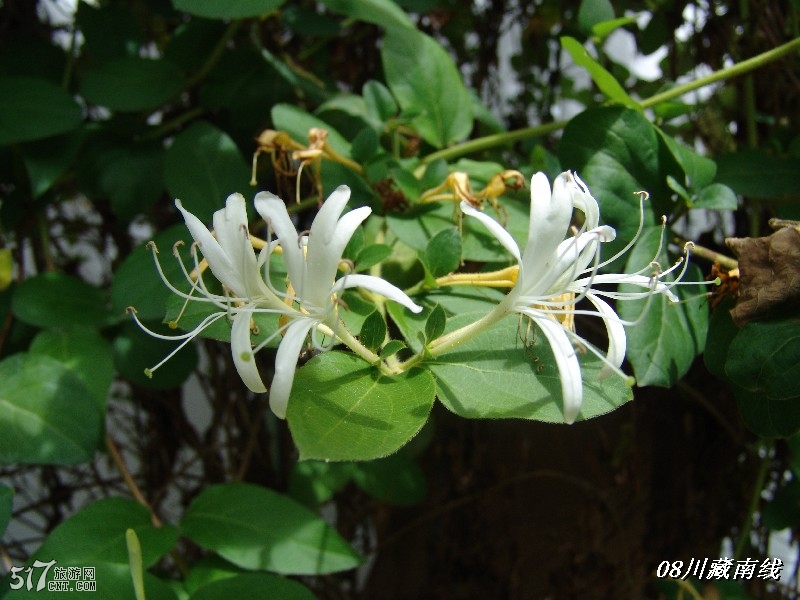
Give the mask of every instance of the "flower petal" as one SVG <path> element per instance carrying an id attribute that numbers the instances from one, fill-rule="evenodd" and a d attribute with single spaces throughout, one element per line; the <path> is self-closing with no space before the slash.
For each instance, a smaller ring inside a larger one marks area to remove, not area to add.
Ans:
<path id="1" fill-rule="evenodd" d="M 568 287 L 570 282 L 583 273 L 587 266 L 593 259 L 599 242 L 610 241 L 614 239 L 615 235 L 614 229 L 608 226 L 602 226 L 597 228 L 566 239 L 559 244 L 553 255 L 549 272 L 543 273 L 539 280 L 531 283 L 526 289 L 525 295 L 553 295 L 563 288 Z"/>
<path id="2" fill-rule="evenodd" d="M 531 201 L 529 235 L 522 258 L 521 288 L 526 295 L 531 293 L 530 286 L 536 286 L 538 281 L 553 267 L 552 260 L 556 253 L 556 249 L 567 233 L 572 215 L 572 200 L 565 172 L 558 176 L 554 182 L 552 194 L 546 175 L 540 171 L 531 178 Z"/>
<path id="3" fill-rule="evenodd" d="M 568 172 L 566 172 L 572 180 L 570 186 L 572 201 L 573 206 L 577 208 L 583 212 L 585 217 L 585 229 L 593 229 L 599 226 L 599 207 L 597 202 L 589 191 L 588 186 L 578 177 L 577 173 Z"/>
<path id="4" fill-rule="evenodd" d="M 392 284 L 379 277 L 359 274 L 348 274 L 337 281 L 331 293 L 337 293 L 341 290 L 356 287 L 360 287 L 381 295 L 404 306 L 413 312 L 418 313 L 422 311 L 423 307 L 416 304 L 401 290 Z"/>
<path id="5" fill-rule="evenodd" d="M 298 359 L 301 350 L 304 344 L 309 331 L 316 323 L 314 319 L 298 317 L 288 327 L 277 351 L 275 362 L 275 373 L 271 384 L 269 401 L 271 410 L 278 418 L 285 419 L 287 407 L 292 387 Z"/>
<path id="6" fill-rule="evenodd" d="M 269 192 L 259 192 L 255 198 L 255 206 L 257 211 L 268 224 L 280 241 L 287 272 L 297 295 L 301 297 L 305 276 L 305 259 L 304 252 L 300 245 L 299 237 L 296 229 L 290 218 L 284 202 L 277 196 Z"/>
<path id="7" fill-rule="evenodd" d="M 306 262 L 308 271 L 306 287 L 304 291 L 303 300 L 314 308 L 320 309 L 330 303 L 331 290 L 342 255 L 355 230 L 367 217 L 371 212 L 370 207 L 362 207 L 351 211 L 339 218 L 350 196 L 350 189 L 346 186 L 339 186 L 327 199 L 313 221 L 308 241 Z"/>
<path id="8" fill-rule="evenodd" d="M 183 207 L 181 201 L 176 199 L 175 204 L 182 215 L 191 235 L 201 250 L 214 276 L 224 285 L 238 294 L 242 292 L 242 281 L 236 276 L 236 272 L 229 258 L 219 243 L 203 223 L 198 218 Z"/>
<path id="9" fill-rule="evenodd" d="M 233 266 L 234 274 L 241 283 L 240 288 L 232 290 L 240 297 L 255 297 L 263 292 L 255 253 L 250 241 L 246 208 L 244 197 L 240 194 L 236 193 L 230 195 L 227 199 L 225 208 L 214 213 L 213 221 L 216 238 Z"/>
<path id="10" fill-rule="evenodd" d="M 251 311 L 242 311 L 234 316 L 231 329 L 231 348 L 234 364 L 241 379 L 250 390 L 257 393 L 267 392 L 258 372 L 251 346 L 250 333 Z"/>
<path id="11" fill-rule="evenodd" d="M 625 330 L 616 313 L 612 307 L 605 301 L 591 293 L 587 293 L 586 298 L 594 305 L 601 317 L 605 325 L 609 343 L 606 358 L 607 363 L 601 370 L 599 376 L 602 379 L 616 372 L 621 366 L 625 356 L 627 343 Z"/>
<path id="12" fill-rule="evenodd" d="M 514 257 L 518 262 L 522 260 L 520 250 L 516 242 L 510 234 L 496 221 L 481 211 L 476 209 L 463 200 L 460 205 L 462 212 L 479 220 L 489 231 Z"/>
<path id="13" fill-rule="evenodd" d="M 564 328 L 560 323 L 534 310 L 523 310 L 522 312 L 532 318 L 546 336 L 551 346 L 556 363 L 558 368 L 562 391 L 564 418 L 565 422 L 569 424 L 573 423 L 582 405 L 583 386 L 580 368 L 576 353 Z"/>

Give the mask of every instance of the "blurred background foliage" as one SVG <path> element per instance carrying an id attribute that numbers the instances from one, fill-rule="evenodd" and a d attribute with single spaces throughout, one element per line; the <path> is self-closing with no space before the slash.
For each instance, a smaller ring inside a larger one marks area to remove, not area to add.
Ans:
<path id="1" fill-rule="evenodd" d="M 3 570 L 36 557 L 98 568 L 98 581 L 132 597 L 121 526 L 134 528 L 143 542 L 147 598 L 210 598 L 270 592 L 275 597 L 370 598 L 678 597 L 679 587 L 654 575 L 660 562 L 719 556 L 788 559 L 782 582 L 696 582 L 696 593 L 709 598 L 797 598 L 794 536 L 800 524 L 797 441 L 800 419 L 797 303 L 737 330 L 728 312 L 732 299 L 715 299 L 708 332 L 681 361 L 680 376 L 634 392 L 637 399 L 609 415 L 567 428 L 546 423 L 460 419 L 437 404 L 424 430 L 396 456 L 369 462 L 300 461 L 287 428 L 270 416 L 265 399 L 251 396 L 235 374 L 226 344 L 206 338 L 177 355 L 156 380 L 142 374 L 173 347 L 142 335 L 123 314 L 130 304 L 150 326 L 161 327 L 167 296 L 141 243 L 153 238 L 163 250 L 188 237 L 171 202 L 178 197 L 206 222 L 232 191 L 252 198 L 251 163 L 267 129 L 281 130 L 305 146 L 309 127 L 326 126 L 332 146 L 366 168 L 362 173 L 325 161 L 318 181 L 311 166 L 300 177 L 287 149 L 278 145 L 257 159 L 257 188 L 277 192 L 307 219 L 320 198 L 342 182 L 389 221 L 425 188 L 414 171 L 427 166 L 425 183 L 432 188 L 448 170 L 441 158 L 479 172 L 478 161 L 531 172 L 578 168 L 592 160 L 582 142 L 611 146 L 619 135 L 662 132 L 672 155 L 649 187 L 658 209 L 683 219 L 682 235 L 731 258 L 723 238 L 768 236 L 768 218 L 800 219 L 800 68 L 796 52 L 740 77 L 651 107 L 644 117 L 625 107 L 798 38 L 798 1 L 434 0 L 238 0 L 111 0 L 74 5 L 60 0 L 4 0 L 0 9 L 0 403 L 6 407 L 0 438 L 0 527 Z M 404 64 L 403 30 L 424 31 L 424 56 L 450 56 L 459 70 L 430 72 L 419 89 L 385 85 Z M 414 105 L 424 95 L 458 105 L 444 122 L 431 122 Z M 248 523 L 259 532 L 277 530 L 274 557 L 254 557 Z M 619 86 L 604 87 L 575 64 L 583 47 Z M 519 130 L 524 134 L 448 154 L 458 143 Z M 8 407 L 33 411 L 49 429 L 26 430 Z M 316 531 L 329 542 L 305 554 L 288 542 L 317 544 Z M 311 533 L 302 541 L 277 526 L 282 522 Z M 115 551 L 99 557 L 91 547 L 111 539 Z M 782 360 L 749 350 L 779 346 Z M 626 220 L 626 208 L 608 205 L 611 219 Z M 670 179 L 677 156 L 687 180 Z M 648 367 L 629 358 L 641 383 Z M 700 256 L 696 264 L 709 276 L 713 262 Z M 421 269 L 396 273 L 415 283 Z M 578 41 L 572 52 L 559 40 L 566 35 Z M 139 491 L 139 504 L 121 500 Z"/>

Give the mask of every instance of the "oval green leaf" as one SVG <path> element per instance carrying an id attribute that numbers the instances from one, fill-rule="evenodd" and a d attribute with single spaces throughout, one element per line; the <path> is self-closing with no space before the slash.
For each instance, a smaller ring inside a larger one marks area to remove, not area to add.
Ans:
<path id="1" fill-rule="evenodd" d="M 332 10 L 355 18 L 362 21 L 385 27 L 399 27 L 411 29 L 415 27 L 406 13 L 392 0 L 322 0 L 322 3 Z"/>
<path id="2" fill-rule="evenodd" d="M 177 66 L 166 60 L 157 60 L 138 57 L 127 57 L 103 63 L 98 69 L 87 71 L 80 88 L 81 93 L 89 102 L 114 110 L 134 112 L 155 109 L 175 97 L 185 86 L 185 78 Z"/>
<path id="3" fill-rule="evenodd" d="M 331 460 L 368 460 L 389 455 L 404 445 L 419 431 L 426 421 L 434 399 L 435 387 L 432 376 L 426 371 L 415 369 L 395 377 L 385 376 L 356 356 L 339 352 L 328 352 L 314 358 L 298 372 L 295 378 L 287 416 L 294 440 L 299 450 L 301 460 L 316 458 Z"/>
<path id="4" fill-rule="evenodd" d="M 182 11 L 196 16 L 215 19 L 240 19 L 260 16 L 274 11 L 284 4 L 285 0 L 227 0 L 223 2 L 216 0 L 173 0 L 172 4 L 176 10 Z"/>
<path id="5" fill-rule="evenodd" d="M 463 140 L 470 134 L 473 124 L 472 101 L 455 64 L 445 50 L 436 41 L 415 29 L 395 28 L 387 31 L 381 51 L 381 56 L 387 83 L 403 111 L 418 114 L 411 122 L 423 139 L 438 149 L 451 143 Z"/>
<path id="6" fill-rule="evenodd" d="M 190 600 L 229 600 L 237 598 L 274 598 L 284 600 L 315 600 L 314 594 L 299 582 L 274 575 L 262 573 L 249 573 L 247 574 L 237 575 L 212 582 L 200 588 L 192 595 Z"/>
<path id="7" fill-rule="evenodd" d="M 75 277 L 58 272 L 48 272 L 27 279 L 21 283 L 15 291 L 12 300 L 12 309 L 17 318 L 26 323 L 41 327 L 63 327 L 75 325 L 93 326 L 108 323 L 109 313 L 105 305 L 104 294 L 101 290 Z"/>
<path id="8" fill-rule="evenodd" d="M 111 347 L 107 340 L 94 329 L 84 328 L 73 328 L 66 330 L 42 330 L 34 339 L 30 347 L 30 354 L 46 355 L 58 360 L 70 369 L 83 383 L 97 401 L 99 409 L 104 412 L 109 389 L 113 380 L 115 371 L 111 351 Z"/>
<path id="9" fill-rule="evenodd" d="M 233 483 L 211 486 L 196 497 L 187 510 L 181 524 L 184 535 L 204 547 L 215 552 L 239 567 L 251 570 L 265 570 L 285 574 L 307 575 L 328 573 L 350 569 L 359 565 L 362 559 L 323 519 L 302 505 L 272 490 L 245 483 Z"/>
<path id="10" fill-rule="evenodd" d="M 126 540 L 126 529 L 133 529 L 139 539 L 142 550 L 142 561 L 145 568 L 152 566 L 174 546 L 178 537 L 177 529 L 169 525 L 154 528 L 148 510 L 131 499 L 119 497 L 109 497 L 97 501 L 89 505 L 57 526 L 46 539 L 35 556 L 46 561 L 56 557 L 60 564 L 90 566 L 100 562 L 128 565 L 129 559 Z"/>
<path id="11" fill-rule="evenodd" d="M 782 319 L 781 320 L 755 321 L 746 324 L 737 334 L 729 346 L 725 372 L 735 384 L 751 392 L 757 393 L 763 401 L 800 401 L 800 319 Z"/>
<path id="12" fill-rule="evenodd" d="M 565 129 L 559 149 L 559 159 L 565 167 L 575 170 L 587 185 L 600 206 L 603 221 L 616 229 L 617 237 L 615 241 L 604 245 L 605 254 L 609 256 L 619 251 L 634 237 L 639 225 L 638 191 L 647 191 L 650 195 L 650 204 L 655 215 L 669 214 L 674 207 L 671 198 L 672 193 L 666 183 L 668 174 L 682 182 L 684 174 L 673 156 L 665 147 L 658 130 L 638 111 L 620 107 L 588 109 L 572 119 Z M 653 224 L 653 215 L 646 207 L 645 224 Z"/>
<path id="13" fill-rule="evenodd" d="M 521 418 L 563 424 L 562 394 L 559 373 L 551 348 L 542 334 L 533 329 L 527 334 L 525 324 L 520 325 L 517 318 L 508 317 L 491 328 L 480 333 L 454 350 L 426 363 L 436 378 L 438 399 L 451 411 L 465 418 Z M 589 351 L 579 357 L 583 382 L 583 404 L 576 420 L 584 420 L 610 412 L 633 398 L 632 391 L 620 377 L 612 376 L 599 380 L 599 373 L 604 364 Z M 448 330 L 453 330 L 476 320 L 486 313 L 459 314 L 448 321 Z"/>
<path id="14" fill-rule="evenodd" d="M 226 134 L 209 123 L 197 122 L 178 135 L 166 153 L 164 176 L 169 193 L 182 201 L 184 207 L 204 222 L 209 222 L 214 211 L 223 207 L 228 196 L 235 192 L 241 192 L 246 198 L 253 195 L 249 183 L 251 175 L 250 170 L 234 141 Z M 252 203 L 248 201 L 248 209 Z"/>
<path id="15" fill-rule="evenodd" d="M 21 77 L 1 77 L 0 82 L 0 145 L 4 145 L 40 139 L 68 132 L 77 128 L 82 121 L 82 112 L 80 107 L 66 90 L 45 80 Z"/>
<path id="16" fill-rule="evenodd" d="M 4 431 L 0 439 L 0 464 L 22 463 L 39 464 L 78 464 L 90 460 L 100 441 L 104 416 L 91 392 L 66 365 L 50 357 L 30 354 L 16 354 L 0 362 L 0 379 L 3 383 L 0 393 L 0 430 Z"/>

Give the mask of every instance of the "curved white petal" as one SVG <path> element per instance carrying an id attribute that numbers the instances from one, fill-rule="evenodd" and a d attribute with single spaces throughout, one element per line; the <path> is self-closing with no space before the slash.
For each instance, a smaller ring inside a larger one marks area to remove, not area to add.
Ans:
<path id="1" fill-rule="evenodd" d="M 562 391 L 564 418 L 565 422 L 569 424 L 573 423 L 582 405 L 583 386 L 580 367 L 575 351 L 566 332 L 561 324 L 535 311 L 528 311 L 524 310 L 520 312 L 532 317 L 549 341 L 558 368 Z"/>
<path id="2" fill-rule="evenodd" d="M 312 224 L 308 242 L 308 248 L 306 260 L 308 271 L 304 300 L 319 309 L 329 303 L 330 291 L 343 253 L 355 230 L 371 213 L 370 207 L 360 207 L 338 218 L 345 206 L 351 191 L 345 186 L 340 186 L 326 201 Z"/>
<path id="3" fill-rule="evenodd" d="M 599 207 L 596 200 L 589 191 L 588 187 L 580 178 L 576 173 L 567 172 L 574 180 L 571 184 L 571 192 L 573 206 L 579 209 L 584 213 L 585 219 L 585 225 L 587 229 L 592 229 L 598 227 L 599 221 Z"/>
<path id="4" fill-rule="evenodd" d="M 613 240 L 615 235 L 613 228 L 607 226 L 603 226 L 563 240 L 558 246 L 553 255 L 550 271 L 542 273 L 539 281 L 533 281 L 525 288 L 523 293 L 528 296 L 545 295 L 551 291 L 555 292 L 565 287 L 583 272 L 592 260 L 596 249 L 596 243 Z"/>
<path id="5" fill-rule="evenodd" d="M 283 251 L 284 260 L 289 278 L 298 297 L 302 294 L 305 275 L 305 259 L 304 252 L 300 245 L 299 237 L 296 229 L 290 218 L 284 202 L 277 196 L 269 192 L 259 192 L 255 198 L 255 206 L 257 211 L 267 223 L 278 238 Z"/>
<path id="6" fill-rule="evenodd" d="M 334 190 L 323 203 L 314 219 L 311 228 L 311 235 L 316 237 L 320 240 L 318 243 L 325 244 L 333 235 L 337 227 L 340 216 L 350 198 L 350 191 L 349 187 L 345 185 L 341 185 Z"/>
<path id="7" fill-rule="evenodd" d="M 554 182 L 552 193 L 546 175 L 540 171 L 531 178 L 531 201 L 529 235 L 522 257 L 524 269 L 521 273 L 522 289 L 526 290 L 535 285 L 543 275 L 552 269 L 552 262 L 557 248 L 567 234 L 572 214 L 572 201 L 565 174 L 560 175 Z"/>
<path id="8" fill-rule="evenodd" d="M 519 247 L 511 235 L 496 221 L 484 213 L 476 209 L 463 200 L 460 205 L 462 212 L 479 220 L 489 231 L 514 257 L 518 262 L 521 261 L 521 255 Z"/>
<path id="9" fill-rule="evenodd" d="M 231 329 L 231 348 L 234 364 L 241 379 L 250 390 L 257 393 L 264 393 L 266 389 L 258 372 L 251 346 L 250 333 L 250 324 L 252 313 L 248 311 L 242 311 L 234 316 Z"/>
<path id="10" fill-rule="evenodd" d="M 271 384 L 269 401 L 271 410 L 278 418 L 285 419 L 287 407 L 291 391 L 298 358 L 309 331 L 316 323 L 314 319 L 301 317 L 296 319 L 289 325 L 279 346 L 275 361 L 275 373 Z"/>
<path id="11" fill-rule="evenodd" d="M 229 258 L 219 243 L 203 223 L 194 215 L 183 207 L 181 201 L 176 199 L 175 204 L 182 215 L 191 235 L 201 250 L 214 276 L 224 285 L 236 293 L 241 293 L 242 281 L 236 276 L 236 272 Z"/>
<path id="12" fill-rule="evenodd" d="M 401 290 L 392 284 L 378 277 L 360 274 L 348 274 L 337 281 L 331 293 L 337 293 L 341 290 L 356 287 L 361 287 L 383 296 L 404 306 L 413 312 L 418 313 L 422 311 L 423 307 L 416 304 Z"/>
<path id="13" fill-rule="evenodd" d="M 586 297 L 595 307 L 600 315 L 605 325 L 609 343 L 606 358 L 609 364 L 604 365 L 600 372 L 599 377 L 604 378 L 616 372 L 621 366 L 625 356 L 627 343 L 625 330 L 613 308 L 608 303 L 592 294 L 587 294 Z"/>
<path id="14" fill-rule="evenodd" d="M 250 241 L 246 208 L 244 197 L 240 194 L 234 193 L 227 198 L 226 207 L 214 213 L 213 222 L 216 238 L 233 266 L 234 272 L 240 282 L 239 289 L 233 289 L 238 297 L 255 297 L 262 293 L 263 289 L 256 258 L 254 250 Z"/>

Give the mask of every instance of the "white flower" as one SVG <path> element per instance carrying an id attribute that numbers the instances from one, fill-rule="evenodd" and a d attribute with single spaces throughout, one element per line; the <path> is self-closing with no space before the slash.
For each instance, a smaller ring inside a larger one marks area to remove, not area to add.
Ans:
<path id="1" fill-rule="evenodd" d="M 552 192 L 546 175 L 540 172 L 533 176 L 531 182 L 531 204 L 528 240 L 523 253 L 508 232 L 495 220 L 465 202 L 461 203 L 462 212 L 479 220 L 519 262 L 517 283 L 502 302 L 508 312 L 528 316 L 541 330 L 552 347 L 562 386 L 564 418 L 567 423 L 573 423 L 582 406 L 583 388 L 580 367 L 575 346 L 588 349 L 598 355 L 605 364 L 600 376 L 616 373 L 625 376 L 620 370 L 626 350 L 625 324 L 603 298 L 626 299 L 642 298 L 657 293 L 665 293 L 675 300 L 668 286 L 659 279 L 671 270 L 649 277 L 639 274 L 598 274 L 597 270 L 615 259 L 599 264 L 600 243 L 615 240 L 614 228 L 599 225 L 599 207 L 586 186 L 576 175 L 565 171 L 554 180 Z M 608 335 L 608 348 L 605 355 L 573 331 L 575 314 L 598 316 L 603 320 Z M 647 289 L 641 293 L 610 292 L 594 288 L 594 284 L 616 284 L 627 282 Z M 574 207 L 583 212 L 584 224 L 573 236 L 569 233 Z M 595 311 L 575 309 L 575 305 L 584 298 L 594 306 Z"/>
<path id="2" fill-rule="evenodd" d="M 184 268 L 184 274 L 194 288 L 188 293 L 179 290 L 168 281 L 156 259 L 156 264 L 162 279 L 172 292 L 189 301 L 213 303 L 220 310 L 208 316 L 193 331 L 177 336 L 165 336 L 148 330 L 136 319 L 140 326 L 156 338 L 182 341 L 180 346 L 150 371 L 154 371 L 213 322 L 227 316 L 231 322 L 231 347 L 234 364 L 244 383 L 254 392 L 266 392 L 253 356 L 277 336 L 284 334 L 276 355 L 275 372 L 270 392 L 270 407 L 278 417 L 284 419 L 298 358 L 309 332 L 315 349 L 325 350 L 331 346 L 335 336 L 347 334 L 339 320 L 337 298 L 346 288 L 361 287 L 398 302 L 415 312 L 423 310 L 400 290 L 378 277 L 350 273 L 336 280 L 337 269 L 342 262 L 342 253 L 357 227 L 372 211 L 368 208 L 355 209 L 340 218 L 350 195 L 350 189 L 341 185 L 319 209 L 308 235 L 300 236 L 291 221 L 283 201 L 272 194 L 263 192 L 256 195 L 256 207 L 278 239 L 267 244 L 257 258 L 249 234 L 244 198 L 239 193 L 229 196 L 224 209 L 216 211 L 213 218 L 214 234 L 194 215 L 176 203 L 192 236 L 214 275 L 224 286 L 224 294 L 213 294 L 204 284 L 194 246 L 192 251 L 198 276 L 195 281 Z M 251 319 L 255 314 L 281 314 L 281 327 L 255 348 L 251 347 Z M 280 243 L 291 285 L 287 292 L 277 291 L 269 281 L 269 258 Z M 321 341 L 324 334 L 332 339 L 327 345 Z"/>
<path id="3" fill-rule="evenodd" d="M 351 195 L 348 186 L 339 186 L 326 200 L 316 216 L 307 235 L 300 236 L 290 219 L 284 202 L 272 193 L 264 192 L 257 194 L 255 201 L 256 209 L 277 237 L 281 247 L 293 295 L 289 297 L 297 306 L 277 353 L 270 395 L 270 407 L 279 416 L 284 417 L 298 357 L 309 331 L 315 348 L 326 349 L 318 335 L 330 331 L 336 335 L 341 327 L 337 313 L 337 299 L 345 289 L 357 287 L 363 288 L 399 303 L 416 313 L 422 311 L 404 292 L 379 277 L 357 274 L 348 274 L 336 280 L 336 272 L 343 261 L 342 254 L 355 230 L 371 212 L 370 208 L 362 207 L 341 215 Z"/>

